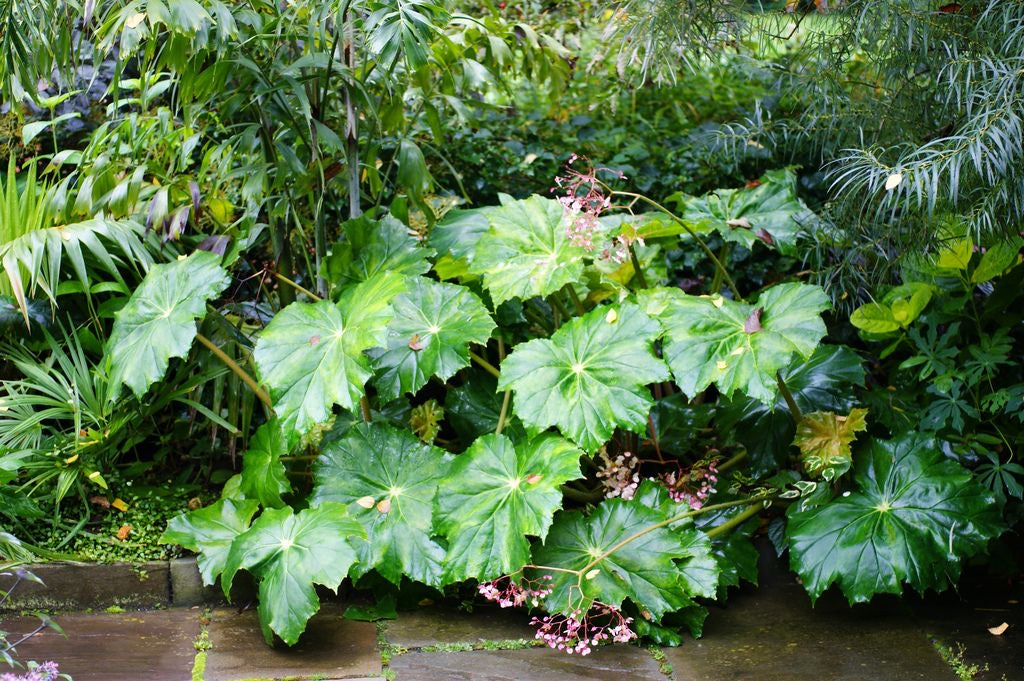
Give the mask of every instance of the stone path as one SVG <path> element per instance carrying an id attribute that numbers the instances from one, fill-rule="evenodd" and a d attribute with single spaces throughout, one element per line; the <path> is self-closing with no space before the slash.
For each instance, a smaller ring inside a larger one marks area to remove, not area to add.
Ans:
<path id="1" fill-rule="evenodd" d="M 852 609 L 829 593 L 812 609 L 802 589 L 773 560 L 765 558 L 760 589 L 747 588 L 733 594 L 725 605 L 712 607 L 702 639 L 663 649 L 621 645 L 598 648 L 588 657 L 567 656 L 536 645 L 524 614 L 479 607 L 472 613 L 434 607 L 399 615 L 397 620 L 376 624 L 346 620 L 340 604 L 326 603 L 296 648 L 280 650 L 264 646 L 255 612 L 231 607 L 176 607 L 155 611 L 59 615 L 67 637 L 48 631 L 23 644 L 18 653 L 22 659 L 54 659 L 78 681 L 267 681 L 274 679 L 437 681 L 646 681 L 956 681 L 957 676 L 935 651 L 934 637 L 950 646 L 965 645 L 963 665 L 982 665 L 973 681 L 1024 681 L 1024 612 L 1013 594 L 999 594 L 984 608 L 953 595 L 927 601 L 886 599 Z M 0 628 L 15 634 L 32 630 L 35 621 L 29 617 L 0 618 Z M 986 629 L 1004 621 L 1011 625 L 1002 636 L 993 636 Z"/>

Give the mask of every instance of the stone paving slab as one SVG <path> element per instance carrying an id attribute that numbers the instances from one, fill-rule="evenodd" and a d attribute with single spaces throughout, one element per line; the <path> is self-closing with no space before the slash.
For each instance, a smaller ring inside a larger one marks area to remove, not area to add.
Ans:
<path id="1" fill-rule="evenodd" d="M 397 619 L 384 625 L 388 642 L 410 649 L 446 643 L 476 643 L 483 640 L 534 640 L 537 631 L 528 624 L 530 616 L 520 610 L 479 607 L 469 613 L 452 608 L 432 607 L 412 612 L 400 612 Z"/>
<path id="2" fill-rule="evenodd" d="M 243 612 L 230 608 L 219 608 L 212 611 L 208 632 L 212 647 L 207 656 L 205 681 L 237 681 L 256 678 L 335 679 L 356 679 L 382 676 L 382 666 L 376 643 L 376 628 L 372 623 L 350 621 L 342 617 L 343 608 L 332 604 L 324 604 L 320 612 L 311 620 L 299 643 L 290 648 L 283 646 L 272 648 L 264 644 L 256 611 L 252 609 Z"/>
<path id="3" fill-rule="evenodd" d="M 545 648 L 513 650 L 480 650 L 465 652 L 411 652 L 392 657 L 390 667 L 397 681 L 665 681 L 666 677 L 659 672 L 659 665 L 647 651 L 635 646 L 618 645 L 599 649 L 585 657 L 571 656 Z"/>
<path id="4" fill-rule="evenodd" d="M 22 579 L 6 603 L 4 608 L 9 611 L 31 610 L 68 611 L 102 608 L 114 605 L 129 608 L 150 608 L 165 606 L 170 601 L 169 568 L 167 561 L 153 561 L 137 567 L 124 563 L 111 564 L 59 563 L 33 565 L 29 569 L 45 583 L 41 584 Z M 0 588 L 7 588 L 13 577 L 0 577 Z"/>
<path id="5" fill-rule="evenodd" d="M 64 630 L 66 638 L 51 630 L 45 630 L 18 647 L 18 659 L 42 661 L 51 660 L 58 662 L 61 671 L 70 674 L 77 681 L 189 681 L 195 654 L 193 643 L 200 630 L 199 609 L 176 609 L 164 611 L 134 612 L 118 614 L 73 614 L 54 617 Z M 34 617 L 0 620 L 0 628 L 15 634 L 24 634 L 34 630 L 38 622 Z"/>

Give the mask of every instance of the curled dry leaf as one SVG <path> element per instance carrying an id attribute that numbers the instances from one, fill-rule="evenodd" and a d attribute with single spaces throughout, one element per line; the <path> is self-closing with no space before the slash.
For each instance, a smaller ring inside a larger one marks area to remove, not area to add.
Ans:
<path id="1" fill-rule="evenodd" d="M 117 539 L 122 542 L 126 540 L 133 529 L 132 525 L 128 524 L 123 524 L 119 529 L 116 534 Z"/>
<path id="2" fill-rule="evenodd" d="M 1003 623 L 995 627 L 988 628 L 989 633 L 996 636 L 1002 636 L 1009 627 L 1009 623 L 1003 622 Z"/>
<path id="3" fill-rule="evenodd" d="M 390 498 L 386 498 L 379 501 L 376 505 L 377 510 L 382 514 L 389 513 L 391 506 L 391 502 Z"/>
<path id="4" fill-rule="evenodd" d="M 89 497 L 89 502 L 94 505 L 98 506 L 105 509 L 109 509 L 111 506 L 109 499 L 105 496 L 98 495 Z"/>

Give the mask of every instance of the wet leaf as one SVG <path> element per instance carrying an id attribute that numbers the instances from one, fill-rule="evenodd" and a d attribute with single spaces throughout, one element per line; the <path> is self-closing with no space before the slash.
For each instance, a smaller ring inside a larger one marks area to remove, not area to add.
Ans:
<path id="1" fill-rule="evenodd" d="M 852 457 L 850 446 L 859 432 L 866 430 L 866 409 L 855 408 L 846 416 L 830 412 L 813 412 L 805 414 L 798 425 L 794 443 L 801 451 L 801 459 L 805 470 L 810 477 L 831 481 L 844 474 L 851 467 Z"/>

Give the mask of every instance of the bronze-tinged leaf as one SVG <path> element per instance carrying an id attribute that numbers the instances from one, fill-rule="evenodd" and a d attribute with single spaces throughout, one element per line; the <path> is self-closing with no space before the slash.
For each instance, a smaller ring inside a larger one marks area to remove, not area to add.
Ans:
<path id="1" fill-rule="evenodd" d="M 770 246 L 774 244 L 774 240 L 770 233 L 763 229 L 759 229 L 754 235 L 765 244 Z"/>
<path id="2" fill-rule="evenodd" d="M 412 350 L 417 352 L 423 350 L 426 346 L 428 341 L 420 336 L 419 334 L 413 334 L 413 335 L 408 342 L 408 347 Z"/>
<path id="3" fill-rule="evenodd" d="M 759 307 L 753 310 L 744 322 L 744 332 L 749 335 L 762 331 L 761 318 L 763 312 L 763 308 Z"/>
<path id="4" fill-rule="evenodd" d="M 128 524 L 123 524 L 119 529 L 116 534 L 117 539 L 122 542 L 126 540 L 133 529 L 132 525 Z"/>
<path id="5" fill-rule="evenodd" d="M 851 446 L 858 432 L 866 430 L 866 409 L 853 408 L 848 416 L 840 415 L 830 412 L 813 412 L 804 415 L 798 425 L 794 443 L 801 450 L 801 457 L 805 470 L 811 477 L 833 480 L 849 470 L 852 461 Z"/>

